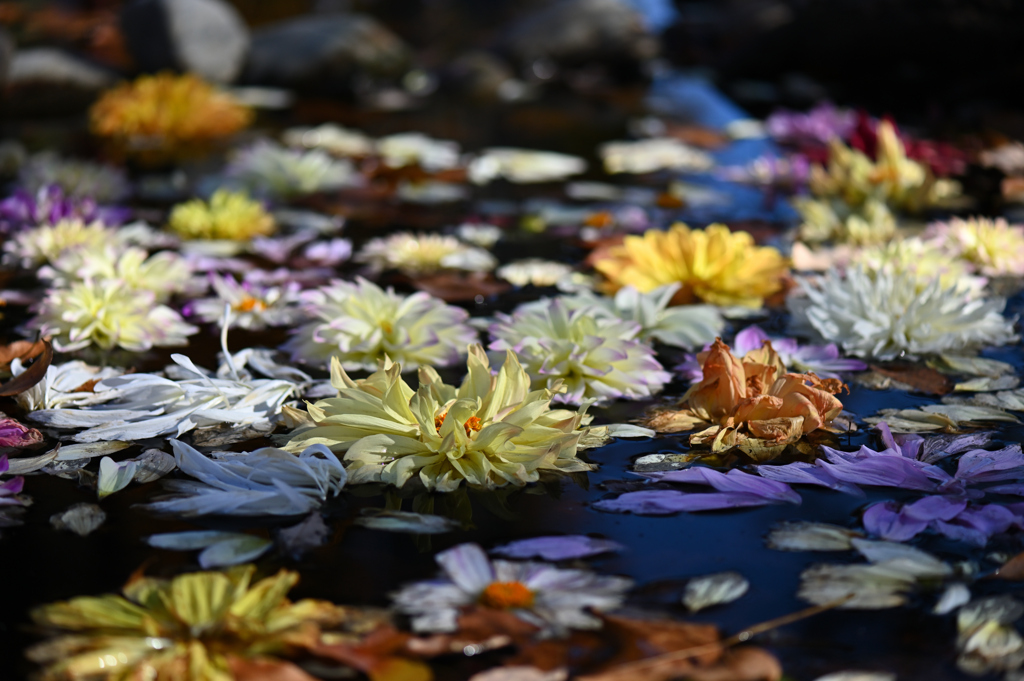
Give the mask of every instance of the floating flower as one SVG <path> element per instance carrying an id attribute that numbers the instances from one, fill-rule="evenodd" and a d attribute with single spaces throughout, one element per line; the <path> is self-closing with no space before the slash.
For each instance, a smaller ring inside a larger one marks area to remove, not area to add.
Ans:
<path id="1" fill-rule="evenodd" d="M 46 667 L 41 678 L 47 681 L 143 678 L 235 679 L 235 666 L 258 663 L 298 679 L 307 676 L 297 667 L 278 658 L 321 646 L 321 626 L 332 626 L 344 621 L 344 611 L 331 603 L 308 599 L 293 603 L 284 596 L 299 581 L 298 573 L 285 570 L 254 583 L 255 566 L 247 565 L 221 572 L 195 572 L 168 579 L 137 577 L 125 585 L 121 595 L 82 597 L 41 606 L 31 612 L 35 623 L 52 631 L 54 638 L 31 648 L 27 656 Z"/>
<path id="2" fill-rule="evenodd" d="M 32 156 L 22 166 L 18 175 L 18 185 L 30 193 L 37 193 L 47 187 L 59 186 L 67 196 L 76 199 L 85 199 L 90 198 L 102 203 L 119 201 L 129 194 L 130 186 L 124 171 L 113 166 L 77 159 L 64 158 L 51 151 L 43 151 Z"/>
<path id="3" fill-rule="evenodd" d="M 711 343 L 722 332 L 725 322 L 718 310 L 711 306 L 691 305 L 668 307 L 681 285 L 677 283 L 660 287 L 646 293 L 641 293 L 631 286 L 622 287 L 613 297 L 598 296 L 587 290 L 573 296 L 561 298 L 570 310 L 587 307 L 596 314 L 613 319 L 629 320 L 640 324 L 639 338 L 646 342 L 656 341 L 676 347 L 692 348 Z"/>
<path id="4" fill-rule="evenodd" d="M 130 351 L 141 352 L 156 346 L 182 346 L 187 344 L 187 336 L 197 332 L 197 328 L 184 322 L 179 314 L 167 306 L 158 304 L 156 295 L 150 291 L 133 289 L 118 285 L 115 280 L 87 279 L 67 287 L 50 290 L 37 308 L 38 315 L 29 322 L 29 327 L 38 330 L 41 335 L 53 337 L 54 348 L 62 352 L 69 352 L 95 346 L 103 350 L 111 350 L 119 347 Z"/>
<path id="5" fill-rule="evenodd" d="M 104 280 L 129 289 L 152 292 L 157 302 L 165 302 L 172 294 L 182 292 L 188 288 L 192 272 L 186 261 L 176 253 L 168 251 L 159 252 L 151 256 L 143 249 L 131 247 L 122 250 L 111 245 L 104 248 L 77 248 L 66 250 L 52 261 L 52 265 L 40 269 L 39 276 L 57 286 L 67 287 L 76 282 L 87 280 Z"/>
<path id="6" fill-rule="evenodd" d="M 765 121 L 765 127 L 771 137 L 781 142 L 795 144 L 826 144 L 834 137 L 845 140 L 849 138 L 857 124 L 856 115 L 853 111 L 838 108 L 827 102 L 818 105 L 807 113 L 802 113 L 785 110 L 779 110 L 771 114 Z"/>
<path id="7" fill-rule="evenodd" d="M 896 235 L 896 218 L 884 202 L 873 198 L 868 199 L 854 208 L 839 200 L 828 200 L 806 198 L 794 200 L 794 204 L 803 219 L 799 228 L 799 239 L 812 244 L 827 241 L 858 246 L 877 244 L 888 242 Z"/>
<path id="8" fill-rule="evenodd" d="M 247 126 L 252 118 L 252 111 L 231 96 L 192 74 L 177 75 L 164 72 L 154 75 L 144 75 L 129 83 L 123 83 L 104 93 L 90 110 L 90 127 L 93 134 L 113 140 L 129 151 L 140 152 L 167 151 L 183 145 L 199 145 L 232 135 Z"/>
<path id="9" fill-rule="evenodd" d="M 429 173 L 458 167 L 460 150 L 457 142 L 445 140 L 437 140 L 416 131 L 391 135 L 378 139 L 376 145 L 376 151 L 383 159 L 386 165 L 393 168 L 399 168 L 412 165 L 418 165 Z"/>
<path id="10" fill-rule="evenodd" d="M 850 262 L 854 265 L 862 265 L 866 270 L 875 271 L 885 268 L 893 272 L 906 272 L 915 275 L 918 279 L 922 288 L 935 279 L 940 279 L 942 287 L 947 288 L 959 283 L 969 287 L 976 296 L 980 295 L 987 281 L 981 277 L 972 277 L 967 263 L 944 251 L 933 241 L 912 237 L 895 241 L 855 253 Z"/>
<path id="11" fill-rule="evenodd" d="M 215 192 L 207 203 L 198 198 L 175 206 L 170 215 L 167 228 L 185 239 L 219 239 L 244 241 L 258 236 L 268 236 L 274 233 L 276 227 L 273 217 L 266 211 L 261 203 L 250 198 L 244 193 L 221 189 Z"/>
<path id="12" fill-rule="evenodd" d="M 408 370 L 423 365 L 446 366 L 457 362 L 467 344 L 476 342 L 477 332 L 465 323 L 469 315 L 460 308 L 448 305 L 424 292 L 403 296 L 390 289 L 385 290 L 359 277 L 356 282 L 335 281 L 330 285 L 302 293 L 305 311 L 314 320 L 300 327 L 285 347 L 294 359 L 326 365 L 333 356 L 348 370 L 374 369 L 385 357 L 404 366 Z"/>
<path id="13" fill-rule="evenodd" d="M 492 148 L 485 150 L 470 163 L 467 170 L 469 178 L 474 184 L 485 184 L 500 178 L 515 183 L 535 183 L 561 181 L 570 176 L 582 173 L 586 170 L 586 161 L 582 158 L 554 152 L 512 148 Z"/>
<path id="14" fill-rule="evenodd" d="M 366 243 L 354 259 L 358 262 L 368 263 L 375 270 L 397 269 L 410 276 L 429 274 L 445 269 L 473 271 L 490 271 L 498 264 L 494 257 L 486 250 L 466 244 L 451 236 L 437 234 L 401 232 L 382 238 L 375 238 Z"/>
<path id="15" fill-rule="evenodd" d="M 232 313 L 231 320 L 232 325 L 249 330 L 257 330 L 278 326 L 289 326 L 299 321 L 303 315 L 297 306 L 300 286 L 294 282 L 279 286 L 264 286 L 246 281 L 240 283 L 231 275 L 211 275 L 210 282 L 217 297 L 196 300 L 191 305 L 192 312 L 199 320 L 209 323 L 218 322 L 223 318 L 225 305 L 229 306 Z"/>
<path id="16" fill-rule="evenodd" d="M 363 133 L 358 131 L 345 128 L 332 123 L 326 123 L 315 127 L 293 127 L 284 131 L 282 138 L 287 145 L 294 147 L 304 147 L 308 149 L 321 149 L 337 156 L 346 157 L 358 157 L 371 155 L 374 151 L 374 141 Z"/>
<path id="17" fill-rule="evenodd" d="M 459 610 L 473 606 L 511 612 L 521 619 L 540 628 L 543 635 L 566 635 L 570 629 L 597 629 L 602 621 L 587 610 L 610 610 L 620 606 L 633 581 L 625 578 L 601 576 L 580 569 L 560 569 L 545 563 L 490 560 L 477 544 L 466 543 L 438 553 L 435 557 L 444 573 L 444 579 L 410 584 L 393 595 L 395 608 L 412 616 L 412 627 L 417 632 L 455 631 Z"/>
<path id="18" fill-rule="evenodd" d="M 604 143 L 599 150 L 606 171 L 611 174 L 624 173 L 641 174 L 650 173 L 665 169 L 693 172 L 703 172 L 711 169 L 714 165 L 714 160 L 710 155 L 675 138 L 662 137 L 629 142 L 621 141 Z"/>
<path id="19" fill-rule="evenodd" d="M 945 287 L 938 278 L 925 284 L 912 272 L 895 273 L 886 268 L 871 273 L 860 267 L 851 267 L 843 277 L 834 271 L 816 280 L 802 280 L 801 284 L 809 299 L 809 305 L 798 313 L 826 340 L 839 343 L 846 353 L 857 356 L 890 359 L 905 355 L 917 356 L 931 353 L 960 352 L 982 345 L 1002 345 L 1015 339 L 1013 323 L 1001 314 L 1006 302 L 1000 298 L 975 298 L 969 287 L 960 282 Z"/>
<path id="20" fill-rule="evenodd" d="M 717 339 L 710 350 L 698 356 L 702 362 L 703 380 L 691 386 L 680 402 L 680 409 L 660 411 L 649 418 L 645 424 L 661 432 L 677 432 L 691 430 L 702 424 L 712 426 L 690 436 L 692 445 L 710 445 L 713 452 L 722 452 L 737 447 L 756 461 L 770 460 L 811 431 L 831 429 L 831 422 L 842 412 L 842 403 L 834 396 L 846 386 L 836 379 L 821 380 L 813 374 L 788 373 L 768 340 L 759 351 L 747 353 L 741 361 L 721 339 Z"/>
<path id="21" fill-rule="evenodd" d="M 29 412 L 47 409 L 59 409 L 86 405 L 106 401 L 106 397 L 84 388 L 94 386 L 104 379 L 119 375 L 121 370 L 111 367 L 102 367 L 91 366 L 80 360 L 76 360 L 59 364 L 55 363 L 48 367 L 43 379 L 28 389 L 16 395 L 15 399 L 21 408 Z M 11 365 L 11 371 L 16 377 L 26 369 L 20 359 L 14 359 Z"/>
<path id="22" fill-rule="evenodd" d="M 592 278 L 577 272 L 569 265 L 553 261 L 533 258 L 511 262 L 498 268 L 494 274 L 518 287 L 523 287 L 529 285 L 540 287 L 557 286 L 560 290 L 569 292 L 574 291 L 585 290 L 592 286 Z"/>
<path id="23" fill-rule="evenodd" d="M 718 305 L 739 305 L 756 308 L 763 304 L 764 298 L 783 289 L 782 279 L 787 274 L 787 262 L 776 248 L 755 246 L 752 236 L 745 232 L 732 232 L 723 225 L 711 225 L 705 230 L 692 230 L 684 224 L 676 224 L 669 231 L 649 230 L 641 236 L 626 236 L 622 245 L 613 247 L 595 262 L 594 267 L 607 278 L 606 287 L 611 292 L 630 284 L 643 293 L 676 281 L 682 285 L 673 302 L 679 304 L 700 301 Z"/>
<path id="24" fill-rule="evenodd" d="M 88 224 L 78 219 L 65 219 L 53 224 L 45 224 L 17 234 L 4 244 L 5 255 L 4 260 L 9 263 L 18 263 L 25 268 L 31 268 L 47 262 L 53 262 L 66 252 L 73 249 L 81 249 L 87 252 L 99 252 L 111 244 L 117 244 L 119 240 L 117 232 L 98 220 Z"/>
<path id="25" fill-rule="evenodd" d="M 420 389 L 414 392 L 401 378 L 402 366 L 388 363 L 366 379 L 357 382 L 350 379 L 337 361 L 332 361 L 332 384 L 339 392 L 339 397 L 307 405 L 314 425 L 298 430 L 285 448 L 294 452 L 319 443 L 336 452 L 344 452 L 351 483 L 381 481 L 402 487 L 415 475 L 430 490 L 453 491 L 465 480 L 468 484 L 491 488 L 513 485 L 520 486 L 539 480 L 540 471 L 577 472 L 593 469 L 576 456 L 585 413 L 550 409 L 551 398 L 561 386 L 530 391 L 530 379 L 511 350 L 497 375 L 492 375 L 486 353 L 477 345 L 469 347 L 468 374 L 459 388 L 445 384 L 430 366 L 419 369 Z"/>
<path id="26" fill-rule="evenodd" d="M 947 222 L 930 225 L 923 238 L 953 256 L 963 259 L 982 274 L 989 277 L 1012 276 L 1024 276 L 1024 225 L 1009 225 L 1004 218 L 992 219 L 974 217 L 964 220 L 955 218 Z"/>
<path id="27" fill-rule="evenodd" d="M 145 506 L 151 511 L 185 516 L 218 515 L 252 516 L 271 515 L 291 516 L 310 513 L 320 507 L 328 498 L 339 494 L 347 479 L 346 471 L 335 455 L 322 445 L 313 445 L 296 455 L 274 448 L 263 448 L 250 452 L 219 452 L 209 458 L 188 445 L 175 439 L 170 439 L 178 469 L 199 481 L 167 480 L 162 483 L 174 494 L 173 498 L 159 500 Z"/>
<path id="28" fill-rule="evenodd" d="M 653 351 L 639 339 L 641 328 L 638 323 L 611 316 L 594 315 L 589 307 L 572 310 L 561 300 L 556 299 L 522 307 L 511 316 L 499 313 L 489 331 L 493 339 L 490 350 L 515 350 L 533 381 L 535 388 L 565 385 L 567 391 L 554 397 L 554 401 L 578 404 L 589 399 L 603 400 L 623 397 L 633 399 L 645 398 L 659 391 L 672 378 L 654 357 Z"/>
<path id="29" fill-rule="evenodd" d="M 324 151 L 316 149 L 307 151 L 286 148 L 268 140 L 261 140 L 237 153 L 224 173 L 254 194 L 285 198 L 323 191 L 328 191 L 360 183 L 361 178 L 353 165 L 349 161 L 335 159 Z"/>
<path id="30" fill-rule="evenodd" d="M 737 333 L 732 348 L 734 355 L 744 359 L 752 352 L 751 359 L 762 350 L 764 341 L 770 341 L 782 364 L 788 369 L 795 369 L 801 372 L 812 372 L 822 378 L 841 378 L 840 372 L 863 371 L 868 367 L 864 362 L 852 359 L 842 359 L 838 348 L 834 343 L 826 345 L 800 345 L 795 338 L 770 338 L 759 326 L 751 325 Z M 700 382 L 703 377 L 700 361 L 693 355 L 687 355 L 688 361 L 676 367 L 676 371 L 682 373 L 692 382 Z M 710 343 L 705 349 L 710 349 Z"/>
<path id="31" fill-rule="evenodd" d="M 101 207 L 90 197 L 66 197 L 63 189 L 57 183 L 40 187 L 34 194 L 22 189 L 17 190 L 9 197 L 0 202 L 0 231 L 11 232 L 46 224 L 54 224 L 67 219 L 76 219 L 86 223 L 100 222 L 109 226 L 119 226 L 127 219 L 130 210 L 114 207 Z"/>

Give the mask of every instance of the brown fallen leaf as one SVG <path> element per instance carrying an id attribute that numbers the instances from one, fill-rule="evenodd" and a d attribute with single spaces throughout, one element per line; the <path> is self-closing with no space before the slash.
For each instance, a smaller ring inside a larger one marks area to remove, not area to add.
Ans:
<path id="1" fill-rule="evenodd" d="M 433 676 L 429 666 L 417 660 L 401 657 L 407 643 L 413 636 L 399 631 L 388 623 L 379 627 L 356 643 L 340 643 L 318 646 L 309 650 L 312 654 L 337 661 L 364 673 L 373 681 L 431 681 Z"/>
<path id="2" fill-rule="evenodd" d="M 782 678 L 782 669 L 778 660 L 764 649 L 753 646 L 746 646 L 738 648 L 727 650 L 720 661 L 713 666 L 694 669 L 686 675 L 687 681 L 777 681 Z"/>
<path id="3" fill-rule="evenodd" d="M 19 340 L 5 345 L 0 345 L 0 371 L 9 371 L 11 362 L 15 359 L 19 359 L 24 362 L 34 358 L 41 354 L 45 349 L 45 344 L 44 338 L 36 341 Z"/>
<path id="4" fill-rule="evenodd" d="M 886 363 L 884 364 L 870 364 L 869 368 L 881 375 L 912 387 L 915 391 L 930 395 L 945 395 L 953 391 L 954 382 L 947 376 L 932 368 L 916 364 L 902 363 Z"/>
<path id="5" fill-rule="evenodd" d="M 237 681 L 317 681 L 315 678 L 294 664 L 286 661 L 266 658 L 258 659 L 248 659 L 232 656 L 227 659 L 233 678 Z"/>
<path id="6" fill-rule="evenodd" d="M 37 358 L 19 375 L 0 385 L 0 396 L 13 396 L 21 393 L 35 385 L 43 379 L 53 359 L 53 351 L 51 341 L 47 338 L 40 340 L 43 344 L 43 349 Z"/>
<path id="7" fill-rule="evenodd" d="M 440 273 L 431 275 L 418 277 L 411 282 L 416 288 L 448 302 L 472 300 L 479 296 L 486 298 L 504 293 L 511 288 L 510 284 L 495 279 L 486 274 L 476 273 L 467 275 L 454 273 Z"/>
<path id="8" fill-rule="evenodd" d="M 1011 581 L 1020 581 L 1024 580 L 1024 553 L 1019 553 L 1012 557 L 998 569 L 995 572 L 992 576 L 993 578 Z"/>

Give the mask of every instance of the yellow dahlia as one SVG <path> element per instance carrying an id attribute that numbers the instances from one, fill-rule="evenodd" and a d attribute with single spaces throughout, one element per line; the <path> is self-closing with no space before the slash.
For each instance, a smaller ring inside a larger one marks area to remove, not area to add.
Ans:
<path id="1" fill-rule="evenodd" d="M 243 241 L 259 236 L 269 236 L 275 232 L 276 226 L 274 219 L 264 208 L 260 202 L 252 199 L 246 194 L 221 189 L 215 192 L 208 202 L 196 199 L 177 205 L 171 213 L 168 224 L 169 229 L 184 239 L 213 239 Z"/>
<path id="2" fill-rule="evenodd" d="M 468 374 L 459 388 L 445 384 L 431 367 L 420 367 L 418 391 L 414 391 L 401 377 L 401 365 L 389 363 L 364 380 L 352 381 L 336 359 L 332 360 L 331 383 L 340 396 L 307 405 L 313 424 L 297 432 L 285 448 L 297 453 L 314 444 L 323 444 L 335 452 L 344 452 L 350 483 L 383 481 L 401 487 L 416 474 L 428 490 L 453 491 L 463 482 L 492 489 L 510 484 L 520 486 L 538 480 L 541 470 L 568 472 L 589 471 L 593 467 L 576 457 L 585 412 L 550 408 L 551 397 L 562 388 L 558 382 L 550 388 L 530 391 L 531 379 L 510 350 L 499 373 L 492 375 L 487 355 L 480 345 L 469 347 Z"/>
<path id="3" fill-rule="evenodd" d="M 681 223 L 673 226 L 667 231 L 649 230 L 641 236 L 627 236 L 620 246 L 612 247 L 605 256 L 598 259 L 593 266 L 606 278 L 604 288 L 610 293 L 629 284 L 641 292 L 648 292 L 665 285 L 678 282 L 682 285 L 672 301 L 677 304 L 688 304 L 700 301 L 718 305 L 737 305 L 755 308 L 762 306 L 764 298 L 781 290 L 783 278 L 788 270 L 788 262 L 775 248 L 756 246 L 752 236 L 745 232 L 732 232 L 724 225 L 714 224 L 703 230 L 693 230 Z"/>
<path id="4" fill-rule="evenodd" d="M 54 631 L 55 637 L 28 650 L 28 657 L 44 666 L 42 681 L 70 680 L 191 679 L 206 681 L 230 681 L 248 664 L 259 663 L 291 678 L 309 678 L 296 667 L 279 658 L 321 646 L 321 627 L 342 623 L 347 617 L 344 609 L 325 601 L 307 599 L 293 603 L 284 596 L 298 582 L 298 574 L 287 570 L 253 583 L 254 566 L 248 564 L 222 572 L 195 572 L 170 579 L 134 578 L 123 588 L 123 595 L 108 594 L 96 597 L 80 597 L 39 607 L 31 613 L 36 624 Z"/>
<path id="5" fill-rule="evenodd" d="M 143 75 L 133 82 L 120 84 L 102 95 L 90 110 L 90 126 L 93 133 L 121 144 L 126 151 L 139 152 L 168 151 L 180 146 L 208 142 L 229 136 L 246 127 L 252 119 L 252 111 L 233 97 L 192 74 L 179 75 L 164 72 L 154 75 Z"/>

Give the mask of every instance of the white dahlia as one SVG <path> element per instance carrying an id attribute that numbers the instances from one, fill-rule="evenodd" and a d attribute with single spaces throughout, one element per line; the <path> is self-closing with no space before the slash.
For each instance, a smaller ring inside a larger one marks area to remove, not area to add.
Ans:
<path id="1" fill-rule="evenodd" d="M 284 347 L 297 360 L 326 365 L 335 356 L 347 370 L 374 370 L 380 361 L 386 358 L 401 364 L 407 370 L 424 365 L 446 366 L 457 362 L 465 353 L 466 346 L 476 341 L 477 332 L 466 323 L 468 312 L 422 292 L 404 296 L 389 288 L 385 291 L 370 281 L 358 277 L 356 282 L 334 281 L 329 285 L 302 293 L 306 314 L 314 320 L 302 326 Z"/>
<path id="2" fill-rule="evenodd" d="M 40 269 L 39 276 L 57 286 L 66 287 L 77 281 L 88 279 L 97 280 L 117 280 L 120 285 L 133 289 L 149 291 L 155 294 L 157 302 L 165 302 L 172 294 L 182 292 L 189 288 L 192 271 L 185 259 L 176 253 L 169 251 L 163 251 L 150 256 L 144 249 L 133 247 L 123 249 L 109 245 L 104 248 L 90 248 L 80 247 L 67 250 L 53 260 L 53 264 Z"/>
<path id="3" fill-rule="evenodd" d="M 373 239 L 366 243 L 355 258 L 357 262 L 367 263 L 376 271 L 397 269 L 410 276 L 432 273 L 442 269 L 473 271 L 490 271 L 497 265 L 496 259 L 486 250 L 466 244 L 451 236 L 437 234 L 401 232 L 386 237 Z"/>
<path id="4" fill-rule="evenodd" d="M 99 250 L 110 244 L 120 243 L 118 232 L 98 220 L 88 224 L 79 219 L 70 218 L 61 220 L 55 224 L 45 224 L 20 233 L 4 244 L 4 262 L 29 268 L 53 261 L 71 249 L 82 248 L 90 251 Z"/>
<path id="5" fill-rule="evenodd" d="M 362 179 L 351 162 L 334 158 L 323 150 L 315 149 L 306 151 L 287 148 L 270 141 L 261 140 L 238 153 L 226 170 L 227 175 L 234 178 L 250 191 L 258 195 L 285 198 L 361 184 Z"/>
<path id="6" fill-rule="evenodd" d="M 156 346 L 182 346 L 187 344 L 187 337 L 199 329 L 184 322 L 179 314 L 167 306 L 157 304 L 155 294 L 150 291 L 130 289 L 116 280 L 99 280 L 85 279 L 68 287 L 50 290 L 38 307 L 38 316 L 29 323 L 29 327 L 40 331 L 41 335 L 53 336 L 54 349 L 65 352 L 79 350 L 94 345 L 103 350 L 111 350 L 118 347 L 131 351 L 144 351 Z"/>
<path id="7" fill-rule="evenodd" d="M 672 377 L 654 357 L 653 351 L 638 338 L 642 327 L 637 322 L 595 315 L 590 307 L 571 310 L 563 301 L 556 299 L 518 309 L 512 316 L 499 313 L 489 330 L 493 338 L 490 350 L 514 350 L 533 379 L 535 388 L 564 384 L 568 392 L 554 396 L 555 401 L 577 403 L 590 399 L 602 400 L 622 397 L 636 399 L 648 397 L 660 390 Z"/>
<path id="8" fill-rule="evenodd" d="M 883 359 L 963 350 L 973 346 L 1005 344 L 1016 339 L 1013 329 L 1015 319 L 1007 319 L 1002 314 L 1006 301 L 1000 298 L 975 298 L 969 286 L 959 283 L 944 286 L 938 277 L 923 286 L 920 278 L 912 272 L 897 272 L 884 268 L 871 272 L 855 265 L 842 277 L 833 270 L 820 279 L 799 281 L 807 296 L 807 307 L 797 310 L 824 339 L 841 344 L 847 354 Z"/>

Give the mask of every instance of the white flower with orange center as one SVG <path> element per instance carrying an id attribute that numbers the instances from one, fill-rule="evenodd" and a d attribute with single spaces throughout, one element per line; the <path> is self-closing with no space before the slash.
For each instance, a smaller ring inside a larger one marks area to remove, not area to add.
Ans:
<path id="1" fill-rule="evenodd" d="M 268 327 L 285 326 L 293 324 L 302 318 L 302 311 L 297 307 L 300 286 L 296 283 L 289 283 L 282 286 L 263 286 L 245 282 L 239 283 L 233 276 L 227 275 L 222 277 L 211 276 L 211 285 L 217 296 L 195 301 L 192 306 L 193 312 L 199 320 L 209 323 L 219 322 L 224 313 L 224 306 L 229 304 L 232 314 L 232 325 L 248 330 L 260 330 Z"/>
<path id="2" fill-rule="evenodd" d="M 545 563 L 490 560 L 478 545 L 467 542 L 437 554 L 436 559 L 445 574 L 441 579 L 410 584 L 393 595 L 396 609 L 411 616 L 413 629 L 419 632 L 454 631 L 457 627 L 457 617 L 461 609 L 475 606 L 511 612 L 521 619 L 540 628 L 543 635 L 563 635 L 570 629 L 593 629 L 601 627 L 601 621 L 587 610 L 610 610 L 620 606 L 633 581 L 625 578 L 599 575 L 580 569 L 561 569 Z"/>

